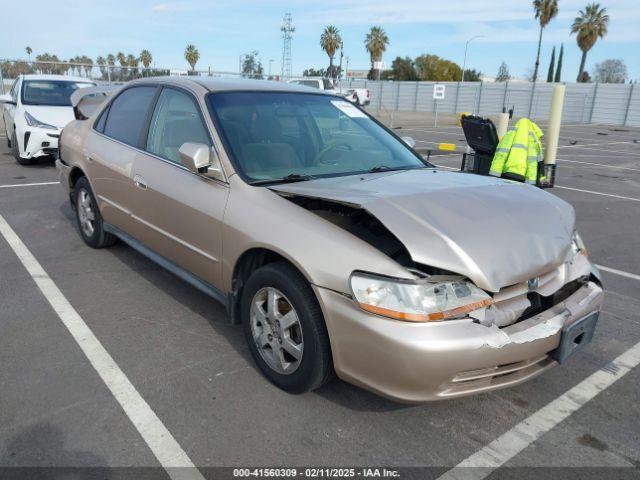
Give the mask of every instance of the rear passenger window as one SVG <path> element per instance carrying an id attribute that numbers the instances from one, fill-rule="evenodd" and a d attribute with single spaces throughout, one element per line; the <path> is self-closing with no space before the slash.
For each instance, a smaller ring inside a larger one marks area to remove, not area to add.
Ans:
<path id="1" fill-rule="evenodd" d="M 148 112 L 156 91 L 156 87 L 136 87 L 126 90 L 113 101 L 108 112 L 104 129 L 104 134 L 122 142 L 136 147 L 140 146 L 140 141 L 141 133 L 144 127 Z"/>
<path id="2" fill-rule="evenodd" d="M 105 123 L 109 108 L 105 108 L 107 109 L 104 109 L 100 115 L 100 116 L 94 127 L 98 132 L 103 133 L 104 131 Z"/>
<path id="3" fill-rule="evenodd" d="M 199 110 L 191 96 L 181 91 L 169 88 L 164 88 L 159 97 L 150 125 L 147 146 L 147 151 L 177 164 L 181 164 L 179 149 L 186 142 L 201 143 L 211 146 L 211 142 L 201 118 Z"/>

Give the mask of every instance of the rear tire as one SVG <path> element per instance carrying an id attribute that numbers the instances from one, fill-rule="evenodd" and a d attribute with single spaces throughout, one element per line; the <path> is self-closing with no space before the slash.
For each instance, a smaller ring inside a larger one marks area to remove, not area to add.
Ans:
<path id="1" fill-rule="evenodd" d="M 98 249 L 113 245 L 117 239 L 114 235 L 104 231 L 104 224 L 98 206 L 91 188 L 86 177 L 81 177 L 76 182 L 73 193 L 75 202 L 76 218 L 81 237 L 88 246 Z"/>
<path id="2" fill-rule="evenodd" d="M 16 135 L 14 127 L 14 131 L 12 135 L 11 144 L 12 153 L 16 161 L 21 165 L 30 165 L 34 164 L 37 160 L 33 158 L 23 158 L 20 156 L 18 144 Z"/>
<path id="3" fill-rule="evenodd" d="M 283 262 L 266 265 L 256 270 L 251 276 L 243 289 L 241 301 L 241 312 L 245 337 L 254 360 L 261 371 L 273 384 L 288 392 L 298 394 L 317 389 L 329 381 L 333 375 L 333 365 L 328 335 L 323 315 L 314 292 L 304 277 L 292 266 Z"/>

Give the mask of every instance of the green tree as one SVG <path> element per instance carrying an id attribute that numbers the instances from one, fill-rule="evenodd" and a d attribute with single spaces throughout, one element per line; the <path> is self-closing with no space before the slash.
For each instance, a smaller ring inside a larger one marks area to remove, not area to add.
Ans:
<path id="1" fill-rule="evenodd" d="M 540 27 L 538 46 L 532 81 L 536 82 L 538 74 L 540 54 L 543 31 L 544 29 L 549 23 L 558 13 L 558 7 L 557 0 L 533 0 L 533 5 L 535 14 L 535 18 L 539 21 Z"/>
<path id="2" fill-rule="evenodd" d="M 149 68 L 152 62 L 152 55 L 149 50 L 145 49 L 140 52 L 139 58 L 142 63 L 144 68 L 147 69 Z"/>
<path id="3" fill-rule="evenodd" d="M 606 8 L 601 8 L 598 3 L 589 3 L 585 9 L 579 11 L 571 27 L 571 33 L 577 34 L 577 44 L 582 52 L 582 56 L 578 74 L 576 81 L 581 82 L 584 76 L 587 53 L 595 44 L 598 38 L 602 38 L 606 35 L 609 21 L 609 17 L 606 12 Z"/>
<path id="4" fill-rule="evenodd" d="M 106 59 L 102 56 L 98 56 L 96 59 L 96 64 L 97 64 L 101 74 L 101 79 L 105 79 L 107 72 L 106 62 L 107 63 Z"/>
<path id="5" fill-rule="evenodd" d="M 333 25 L 330 25 L 325 27 L 320 39 L 320 45 L 321 47 L 329 57 L 329 71 L 331 75 L 335 75 L 333 60 L 336 52 L 340 46 L 342 41 L 338 28 Z"/>
<path id="6" fill-rule="evenodd" d="M 252 51 L 244 55 L 242 65 L 242 75 L 247 78 L 258 79 L 263 79 L 263 68 L 261 63 L 258 57 L 259 53 L 258 51 Z"/>
<path id="7" fill-rule="evenodd" d="M 30 62 L 30 56 L 33 51 L 31 47 L 29 46 L 28 45 L 25 49 L 27 54 L 28 54 L 28 59 Z"/>
<path id="8" fill-rule="evenodd" d="M 303 77 L 324 77 L 326 74 L 325 70 L 321 68 L 317 69 L 311 68 L 307 69 L 305 69 L 303 73 Z"/>
<path id="9" fill-rule="evenodd" d="M 381 78 L 386 80 L 405 81 L 415 81 L 419 79 L 413 60 L 409 57 L 402 58 L 398 56 L 392 63 L 391 70 L 383 72 Z"/>
<path id="10" fill-rule="evenodd" d="M 495 80 L 497 82 L 504 82 L 509 81 L 511 77 L 510 74 L 507 64 L 503 61 L 500 66 Z"/>
<path id="11" fill-rule="evenodd" d="M 561 77 L 563 58 L 563 44 L 561 44 L 561 47 L 558 59 L 557 67 L 556 69 L 554 81 L 557 83 L 561 82 Z"/>
<path id="12" fill-rule="evenodd" d="M 469 81 L 470 82 L 476 82 L 481 81 L 482 73 L 481 71 L 473 69 L 465 69 L 464 74 L 464 78 L 465 82 Z"/>
<path id="13" fill-rule="evenodd" d="M 461 67 L 452 61 L 441 58 L 436 55 L 425 54 L 415 58 L 415 64 L 420 80 L 431 81 L 459 81 L 462 77 L 462 71 Z"/>
<path id="14" fill-rule="evenodd" d="M 116 60 L 116 56 L 110 53 L 109 53 L 106 58 L 109 71 L 110 71 L 110 76 L 113 76 L 115 63 Z"/>
<path id="15" fill-rule="evenodd" d="M 184 54 L 185 59 L 191 68 L 192 72 L 195 72 L 195 67 L 200 57 L 199 51 L 193 44 L 189 44 L 185 49 Z"/>
<path id="16" fill-rule="evenodd" d="M 549 66 L 547 77 L 547 81 L 548 83 L 552 83 L 554 78 L 555 56 L 555 47 L 554 45 L 552 52 L 552 54 Z"/>
<path id="17" fill-rule="evenodd" d="M 372 70 L 375 62 L 380 62 L 383 54 L 389 44 L 389 40 L 387 34 L 381 26 L 374 26 L 366 36 L 364 41 L 366 49 L 370 56 Z M 376 69 L 376 79 L 380 80 L 380 69 Z"/>

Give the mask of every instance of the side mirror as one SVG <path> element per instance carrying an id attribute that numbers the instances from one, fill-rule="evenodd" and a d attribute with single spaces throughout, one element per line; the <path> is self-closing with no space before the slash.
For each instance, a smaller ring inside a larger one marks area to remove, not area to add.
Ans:
<path id="1" fill-rule="evenodd" d="M 7 104 L 16 105 L 16 103 L 11 96 L 11 94 L 10 93 L 6 93 L 1 95 L 0 96 L 0 104 Z"/>
<path id="2" fill-rule="evenodd" d="M 401 140 L 411 148 L 415 148 L 416 144 L 416 142 L 413 138 L 408 136 L 403 136 L 405 137 L 401 137 Z"/>
<path id="3" fill-rule="evenodd" d="M 210 146 L 204 144 L 187 142 L 182 145 L 179 150 L 180 158 L 182 165 L 192 172 L 205 174 L 209 177 L 224 180 L 221 167 L 220 161 L 217 155 Z"/>

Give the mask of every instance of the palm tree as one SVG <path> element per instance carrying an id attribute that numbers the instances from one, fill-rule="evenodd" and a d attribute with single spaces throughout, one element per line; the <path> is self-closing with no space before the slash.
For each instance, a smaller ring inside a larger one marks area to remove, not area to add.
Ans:
<path id="1" fill-rule="evenodd" d="M 147 70 L 151 64 L 152 60 L 152 57 L 151 53 L 147 50 L 145 49 L 140 52 L 139 58 L 142 63 L 145 70 Z"/>
<path id="2" fill-rule="evenodd" d="M 101 74 L 101 78 L 104 78 L 106 73 L 106 69 L 105 64 L 106 66 L 106 61 L 104 57 L 100 56 L 99 55 L 96 59 L 96 63 L 98 66 Z"/>
<path id="3" fill-rule="evenodd" d="M 381 26 L 373 26 L 365 38 L 365 46 L 370 56 L 371 64 L 373 69 L 374 62 L 380 62 L 384 51 L 389 43 L 389 40 L 387 34 Z M 380 69 L 377 69 L 376 74 L 376 79 L 380 80 Z"/>
<path id="4" fill-rule="evenodd" d="M 540 54 L 543 31 L 544 29 L 549 23 L 558 13 L 558 5 L 557 0 L 533 0 L 533 5 L 535 13 L 535 18 L 539 20 L 540 28 L 539 37 L 536 60 L 532 80 L 535 83 L 537 79 L 538 73 Z"/>
<path id="5" fill-rule="evenodd" d="M 609 17 L 606 13 L 606 8 L 601 8 L 599 4 L 595 3 L 589 3 L 584 10 L 580 10 L 571 27 L 571 33 L 577 33 L 577 43 L 582 52 L 582 56 L 577 81 L 579 83 L 582 79 L 585 66 L 587 53 L 594 45 L 598 38 L 603 38 L 606 34 L 609 21 Z"/>
<path id="6" fill-rule="evenodd" d="M 30 56 L 33 51 L 31 47 L 29 46 L 28 46 L 25 48 L 27 55 L 28 53 L 28 57 L 30 63 Z"/>
<path id="7" fill-rule="evenodd" d="M 326 52 L 330 59 L 329 72 L 330 76 L 335 76 L 333 65 L 333 59 L 335 55 L 336 50 L 340 47 L 342 40 L 338 28 L 332 25 L 328 25 L 324 30 L 320 38 L 320 45 L 322 49 Z"/>
<path id="8" fill-rule="evenodd" d="M 116 59 L 115 55 L 109 53 L 106 58 L 107 63 L 109 67 L 109 70 L 111 76 L 113 73 L 115 63 Z"/>
<path id="9" fill-rule="evenodd" d="M 186 60 L 191 67 L 191 71 L 195 71 L 195 67 L 200 57 L 200 55 L 197 49 L 193 44 L 189 44 L 185 49 L 184 54 Z"/>

